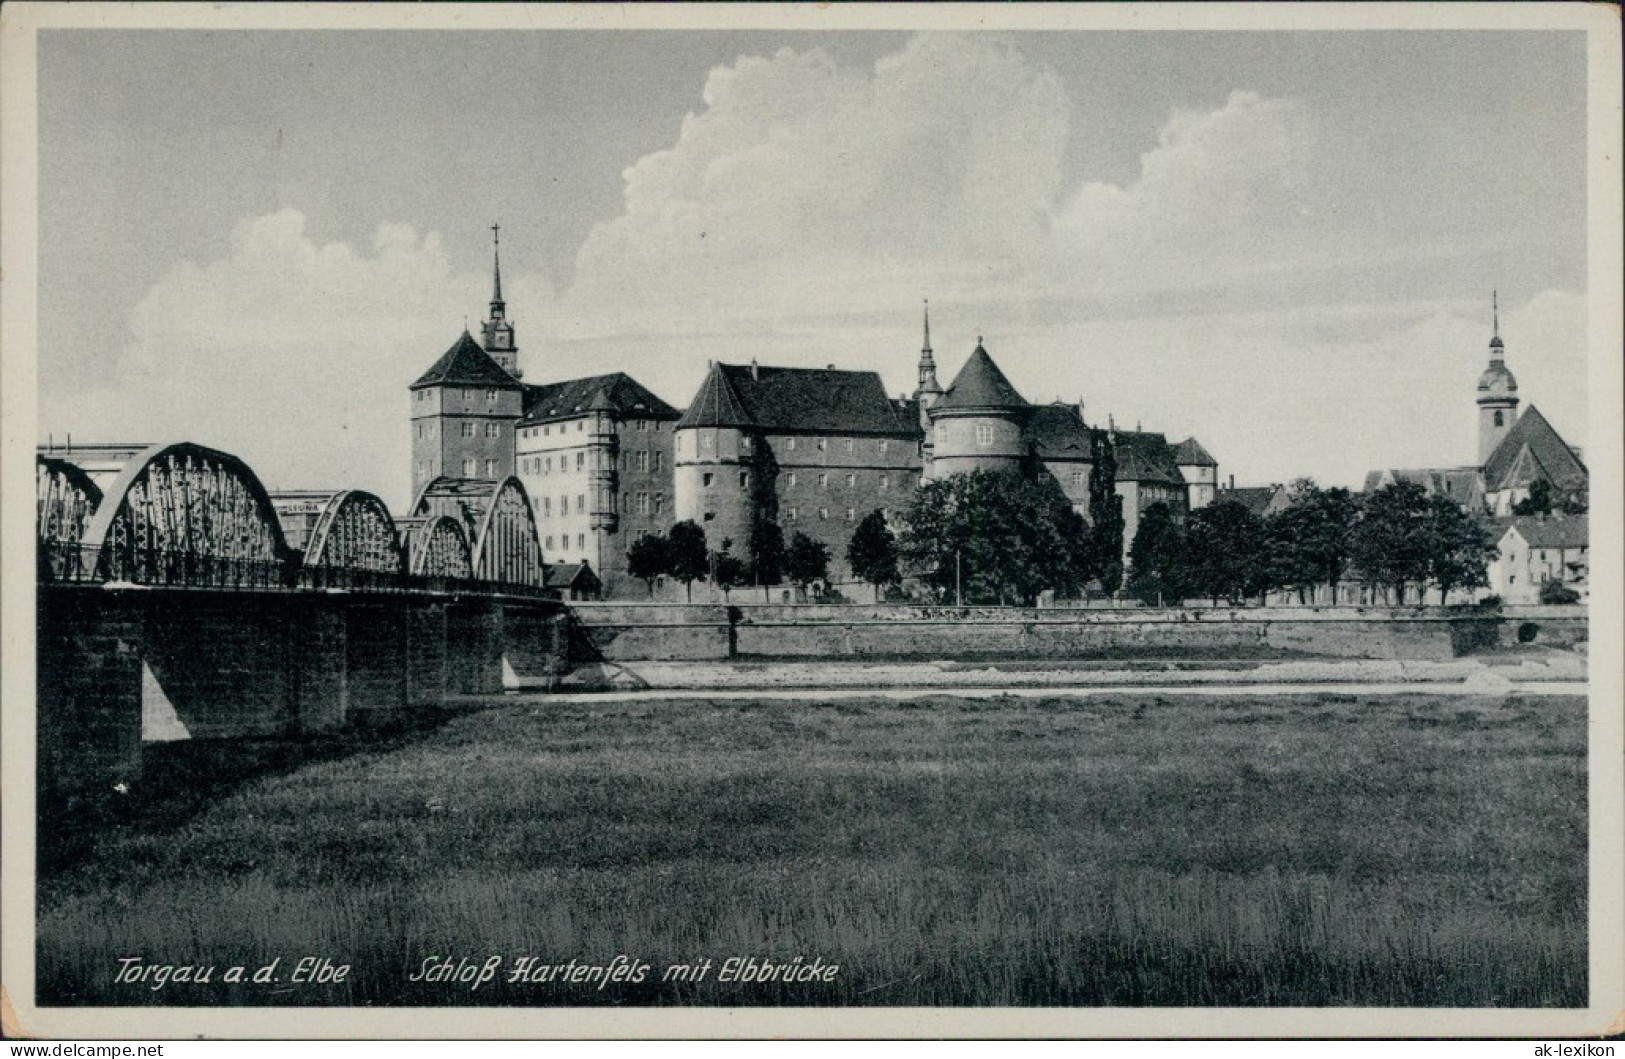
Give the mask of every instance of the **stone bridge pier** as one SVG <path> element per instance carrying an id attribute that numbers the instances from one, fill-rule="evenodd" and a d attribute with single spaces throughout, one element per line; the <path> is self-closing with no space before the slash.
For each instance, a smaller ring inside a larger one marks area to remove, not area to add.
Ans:
<path id="1" fill-rule="evenodd" d="M 458 695 L 499 693 L 507 687 L 552 687 L 565 667 L 567 643 L 564 606 L 553 600 L 418 592 L 400 593 L 295 592 L 41 584 L 38 599 L 38 763 L 41 793 L 107 787 L 141 778 L 143 746 L 179 740 L 300 737 L 348 727 L 388 727 Z"/>

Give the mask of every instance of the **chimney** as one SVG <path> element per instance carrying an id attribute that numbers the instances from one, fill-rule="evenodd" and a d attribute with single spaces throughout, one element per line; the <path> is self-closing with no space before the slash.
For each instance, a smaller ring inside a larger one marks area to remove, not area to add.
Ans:
<path id="1" fill-rule="evenodd" d="M 1230 490 L 1234 490 L 1235 484 L 1234 474 L 1230 474 L 1228 481 L 1228 487 Z"/>
<path id="2" fill-rule="evenodd" d="M 753 380 L 759 379 L 759 372 L 757 359 L 753 356 L 751 363 L 751 373 Z"/>

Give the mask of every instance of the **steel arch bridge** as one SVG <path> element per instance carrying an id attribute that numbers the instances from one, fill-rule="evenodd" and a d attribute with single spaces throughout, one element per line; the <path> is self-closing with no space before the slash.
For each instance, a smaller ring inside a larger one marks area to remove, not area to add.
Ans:
<path id="1" fill-rule="evenodd" d="M 42 580 L 72 579 L 78 575 L 81 561 L 81 545 L 85 530 L 102 499 L 102 492 L 88 473 L 75 464 L 63 459 L 41 455 L 36 458 L 37 545 L 38 575 Z"/>
<path id="2" fill-rule="evenodd" d="M 528 495 L 518 478 L 511 476 L 500 480 L 465 479 L 440 477 L 426 483 L 415 499 L 411 514 L 415 516 L 444 516 L 459 520 L 472 542 L 470 558 L 474 578 L 541 588 L 545 582 L 545 565 L 539 537 Z"/>
<path id="3" fill-rule="evenodd" d="M 153 445 L 133 455 L 110 483 L 81 537 L 82 574 L 97 580 L 150 584 L 219 587 L 282 587 L 290 583 L 295 558 L 287 546 L 277 516 L 266 490 L 245 463 L 233 455 L 192 443 Z"/>
<path id="4" fill-rule="evenodd" d="M 384 586 L 398 582 L 405 571 L 400 533 L 384 502 L 373 494 L 358 489 L 330 492 L 273 494 L 272 500 L 288 543 L 303 550 L 298 582 L 308 587 L 355 587 Z"/>
<path id="5" fill-rule="evenodd" d="M 408 571 L 411 575 L 441 578 L 467 579 L 472 577 L 471 553 L 467 536 L 458 520 L 447 516 L 404 517 L 399 523 L 403 530 L 408 552 Z"/>

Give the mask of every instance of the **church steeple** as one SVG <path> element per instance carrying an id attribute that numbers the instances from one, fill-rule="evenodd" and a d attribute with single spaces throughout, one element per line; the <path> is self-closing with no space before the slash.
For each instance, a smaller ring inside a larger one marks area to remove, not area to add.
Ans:
<path id="1" fill-rule="evenodd" d="M 517 380 L 522 374 L 518 366 L 516 341 L 513 326 L 505 317 L 505 303 L 502 296 L 500 265 L 500 224 L 493 224 L 493 287 L 488 320 L 482 325 L 482 343 L 487 353 L 512 376 Z"/>
<path id="2" fill-rule="evenodd" d="M 914 397 L 924 405 L 932 403 L 943 393 L 943 389 L 937 379 L 929 326 L 929 301 L 925 300 L 923 342 L 918 369 L 918 386 Z"/>
<path id="3" fill-rule="evenodd" d="M 1487 464 L 1492 454 L 1511 430 L 1517 419 L 1519 402 L 1518 385 L 1514 375 L 1504 364 L 1504 344 L 1499 334 L 1498 307 L 1498 293 L 1492 291 L 1492 337 L 1489 344 L 1489 364 L 1479 377 L 1476 402 L 1479 410 L 1479 465 Z"/>

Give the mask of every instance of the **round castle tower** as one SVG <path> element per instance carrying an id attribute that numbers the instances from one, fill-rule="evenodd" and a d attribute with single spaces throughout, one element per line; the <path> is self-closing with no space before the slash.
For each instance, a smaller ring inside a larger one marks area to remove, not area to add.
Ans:
<path id="1" fill-rule="evenodd" d="M 977 347 L 945 392 L 927 409 L 931 427 L 931 478 L 943 478 L 956 473 L 978 470 L 1008 470 L 1017 468 L 1027 453 L 1025 427 L 1032 408 L 1011 384 L 986 351 L 979 336 Z"/>

